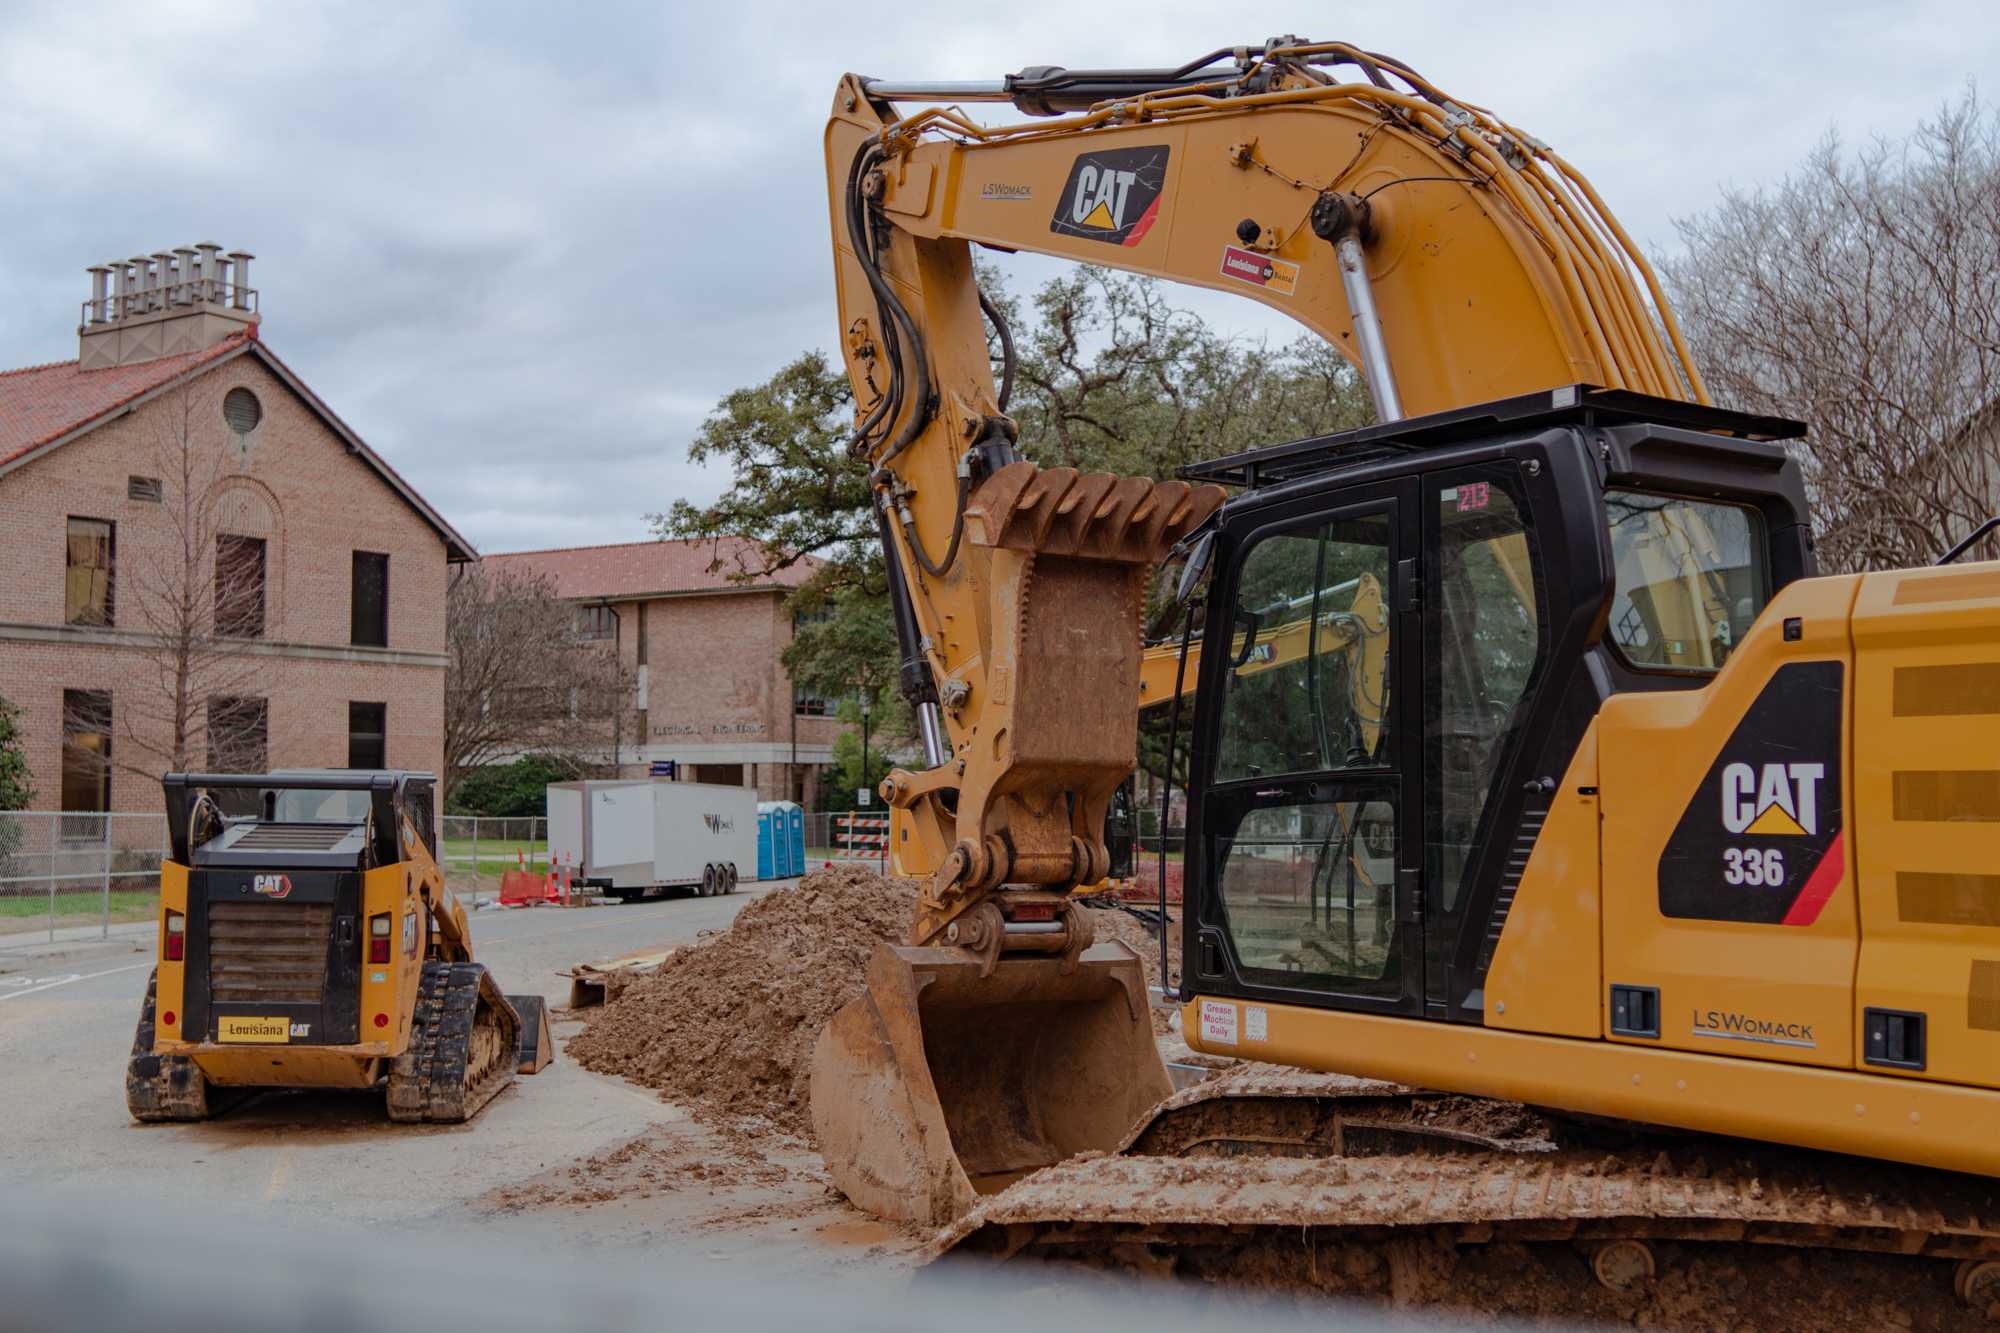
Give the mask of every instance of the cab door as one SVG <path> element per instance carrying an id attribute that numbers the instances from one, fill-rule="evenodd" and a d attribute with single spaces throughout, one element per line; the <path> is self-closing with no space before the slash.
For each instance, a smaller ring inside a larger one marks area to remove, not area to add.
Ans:
<path id="1" fill-rule="evenodd" d="M 1423 1001 L 1421 833 L 1424 818 L 1418 735 L 1401 714 L 1404 701 L 1419 697 L 1420 627 L 1415 613 L 1420 535 L 1415 482 L 1403 479 L 1234 516 L 1223 529 L 1223 550 L 1235 553 L 1218 580 L 1203 640 L 1204 718 L 1196 743 L 1189 875 L 1198 927 L 1188 949 L 1192 980 L 1201 993 L 1380 1012 L 1419 1012 Z"/>

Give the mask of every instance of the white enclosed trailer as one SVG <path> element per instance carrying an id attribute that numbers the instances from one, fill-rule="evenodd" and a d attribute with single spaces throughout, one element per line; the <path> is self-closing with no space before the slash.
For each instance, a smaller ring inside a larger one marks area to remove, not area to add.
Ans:
<path id="1" fill-rule="evenodd" d="M 546 796 L 550 857 L 558 863 L 572 867 L 573 882 L 629 900 L 672 889 L 691 889 L 702 895 L 732 892 L 740 877 L 755 878 L 757 859 L 757 792 L 752 788 L 645 780 L 589 780 L 548 785 Z"/>

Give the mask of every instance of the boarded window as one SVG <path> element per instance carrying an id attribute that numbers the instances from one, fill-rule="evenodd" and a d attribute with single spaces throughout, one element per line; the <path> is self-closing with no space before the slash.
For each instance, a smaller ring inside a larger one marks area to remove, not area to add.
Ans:
<path id="1" fill-rule="evenodd" d="M 353 553 L 351 643 L 364 646 L 387 646 L 389 558 L 387 554 L 357 551 Z"/>
<path id="2" fill-rule="evenodd" d="M 224 773 L 262 773 L 268 771 L 268 702 L 263 698 L 211 697 L 207 705 L 207 763 L 210 771 Z"/>
<path id="3" fill-rule="evenodd" d="M 219 635 L 254 638 L 262 637 L 265 631 L 266 573 L 266 544 L 265 539 L 223 534 L 218 536 L 215 567 L 214 608 L 216 631 Z"/>
<path id="4" fill-rule="evenodd" d="M 63 691 L 61 801 L 65 812 L 107 812 L 110 808 L 112 697 L 108 691 L 67 690 Z M 65 819 L 62 832 L 65 839 L 88 839 L 100 833 L 103 821 L 94 819 Z"/>
<path id="5" fill-rule="evenodd" d="M 115 526 L 109 521 L 86 518 L 70 517 L 67 522 L 66 555 L 66 622 L 70 624 L 108 626 L 114 622 Z"/>
<path id="6" fill-rule="evenodd" d="M 386 769 L 386 704 L 379 702 L 349 702 L 349 734 L 348 767 L 355 769 Z"/>

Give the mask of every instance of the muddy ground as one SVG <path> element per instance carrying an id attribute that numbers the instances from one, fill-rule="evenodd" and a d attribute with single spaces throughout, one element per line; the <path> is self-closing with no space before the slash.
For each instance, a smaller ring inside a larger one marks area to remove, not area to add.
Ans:
<path id="1" fill-rule="evenodd" d="M 784 1236 L 823 1241 L 835 1250 L 834 1266 L 881 1272 L 919 1267 L 928 1235 L 882 1223 L 851 1208 L 829 1184 L 805 1126 L 806 1072 L 813 1040 L 828 1015 L 859 992 L 866 959 L 878 941 L 900 937 L 912 903 L 911 887 L 847 867 L 811 875 L 795 890 L 771 895 L 743 912 L 732 929 L 671 955 L 653 974 L 631 981 L 566 1044 L 570 1059 L 655 1089 L 690 1118 L 656 1126 L 621 1146 L 488 1193 L 475 1206 L 497 1218 L 559 1211 L 656 1217 L 666 1229 L 756 1246 Z M 1658 1246 L 1659 1273 L 1630 1293 L 1610 1292 L 1593 1279 L 1585 1252 L 1568 1243 L 1451 1246 L 1417 1236 L 1385 1243 L 1324 1245 L 1297 1237 L 1266 1237 L 1251 1245 L 1179 1256 L 1179 1279 L 1292 1304 L 1337 1296 L 1458 1323 L 1503 1320 L 1725 1330 L 1955 1329 L 2000 1324 L 2000 1305 L 1983 1314 L 1962 1310 L 1949 1291 L 1949 1265 L 1907 1258 L 1700 1245 Z M 1099 939 L 1121 939 L 1140 953 L 1157 985 L 1157 938 L 1129 913 L 1105 912 L 1097 918 Z M 1134 1267 L 1106 1255 L 1088 1265 L 1110 1281 Z M 1164 1052 L 1184 1053 L 1161 1010 L 1157 1024 Z M 1493 1108 L 1510 1121 L 1522 1110 L 1510 1105 Z"/>

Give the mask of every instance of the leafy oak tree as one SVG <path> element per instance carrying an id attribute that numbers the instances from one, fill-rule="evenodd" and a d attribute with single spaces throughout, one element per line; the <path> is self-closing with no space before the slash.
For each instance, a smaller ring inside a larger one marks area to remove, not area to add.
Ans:
<path id="1" fill-rule="evenodd" d="M 980 283 L 1012 324 L 1018 357 L 1009 412 L 1019 424 L 1021 451 L 1041 465 L 1167 478 L 1186 464 L 1269 443 L 1365 424 L 1373 417 L 1362 380 L 1329 345 L 1306 335 L 1281 346 L 1221 334 L 1172 301 L 1164 283 L 1087 266 L 1044 284 L 1026 304 L 1007 291 L 998 270 L 980 265 Z M 712 505 L 680 501 L 653 519 L 660 536 L 694 539 L 748 536 L 762 543 L 763 561 L 742 577 L 759 578 L 811 554 L 827 563 L 791 596 L 801 626 L 782 658 L 794 680 L 830 697 L 868 693 L 877 701 L 870 731 L 894 749 L 910 742 L 911 720 L 896 691 L 897 654 L 865 463 L 847 454 L 853 425 L 852 394 L 843 368 L 814 350 L 799 357 L 766 381 L 725 395 L 689 447 L 692 460 L 728 463 L 732 486 Z M 999 342 L 988 331 L 998 379 Z"/>

